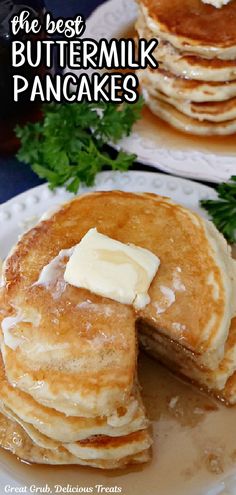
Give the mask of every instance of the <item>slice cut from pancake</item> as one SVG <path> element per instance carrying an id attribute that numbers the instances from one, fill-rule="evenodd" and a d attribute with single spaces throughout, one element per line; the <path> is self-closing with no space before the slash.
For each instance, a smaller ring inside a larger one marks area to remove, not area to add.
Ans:
<path id="1" fill-rule="evenodd" d="M 38 402 L 51 401 L 51 407 L 57 408 L 57 399 L 64 399 L 65 411 L 69 410 L 76 393 L 78 409 L 84 409 L 88 398 L 90 416 L 103 409 L 103 415 L 107 415 L 108 405 L 113 405 L 113 412 L 120 406 L 130 405 L 134 418 L 136 412 L 132 400 L 132 390 L 136 365 L 135 320 L 141 320 L 178 345 L 184 354 L 188 352 L 197 366 L 216 371 L 224 357 L 231 321 L 236 312 L 235 303 L 235 263 L 226 242 L 213 225 L 189 210 L 165 198 L 149 194 L 135 194 L 113 191 L 82 196 L 63 206 L 51 218 L 40 223 L 23 237 L 5 263 L 4 270 L 5 286 L 2 291 L 2 311 L 1 315 L 3 332 L 2 349 L 7 378 L 11 384 L 31 395 Z M 37 284 L 42 268 L 56 258 L 62 249 L 71 249 L 91 227 L 96 227 L 99 232 L 125 243 L 131 243 L 150 250 L 160 258 L 161 265 L 149 291 L 151 302 L 144 310 L 137 312 L 130 308 L 63 283 L 63 262 L 58 265 L 53 282 L 42 285 Z M 227 371 L 228 377 L 234 372 L 233 364 Z M 29 324 L 29 314 L 34 316 L 34 323 Z M 114 425 L 118 427 L 119 419 L 115 418 Z M 114 401 L 114 387 L 117 393 Z"/>
<path id="2" fill-rule="evenodd" d="M 153 113 L 163 120 L 167 122 L 173 127 L 183 132 L 192 134 L 205 136 L 208 135 L 230 135 L 236 133 L 236 118 L 235 118 L 221 122 L 215 122 L 208 120 L 200 120 L 197 118 L 193 118 L 183 113 L 173 106 L 166 102 L 154 97 L 151 94 L 150 96 L 144 87 L 143 89 L 143 94 L 147 105 Z"/>
<path id="3" fill-rule="evenodd" d="M 226 83 L 222 82 L 200 81 L 183 77 L 177 76 L 166 70 L 160 68 L 157 70 L 147 69 L 142 71 L 138 71 L 138 75 L 141 86 L 143 86 L 151 93 L 155 95 L 159 91 L 172 98 L 183 100 L 187 100 L 191 102 L 220 102 L 231 99 L 236 97 L 236 80 L 230 81 Z"/>
<path id="4" fill-rule="evenodd" d="M 140 436 L 139 440 L 136 439 L 141 445 L 140 438 L 143 445 L 148 445 L 147 449 L 133 455 L 129 455 L 125 457 L 112 458 L 112 456 L 106 459 L 102 458 L 80 458 L 70 453 L 68 449 L 62 446 L 55 449 L 45 449 L 32 442 L 32 441 L 23 428 L 17 423 L 0 414 L 0 446 L 5 449 L 11 452 L 21 459 L 33 463 L 57 465 L 73 464 L 76 465 L 90 466 L 105 469 L 123 468 L 127 465 L 146 462 L 150 459 L 150 437 L 146 436 L 146 441 Z"/>
<path id="5" fill-rule="evenodd" d="M 216 57 L 229 58 L 236 58 L 236 35 L 235 31 L 236 19 L 236 0 L 230 2 L 219 10 L 210 5 L 206 5 L 200 0 L 139 0 L 141 10 L 141 14 L 144 18 L 147 25 L 154 35 L 159 36 L 168 41 L 179 50 L 198 54 L 201 56 L 213 57 L 213 53 Z"/>

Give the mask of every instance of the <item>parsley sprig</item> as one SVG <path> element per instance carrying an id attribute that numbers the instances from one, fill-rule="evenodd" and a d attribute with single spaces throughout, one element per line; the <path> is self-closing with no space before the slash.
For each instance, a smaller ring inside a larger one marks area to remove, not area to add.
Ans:
<path id="1" fill-rule="evenodd" d="M 137 156 L 133 154 L 128 154 L 123 151 L 118 152 L 114 159 L 106 151 L 106 145 L 110 143 L 116 143 L 123 137 L 129 135 L 135 122 L 140 118 L 143 105 L 143 101 L 141 97 L 138 102 L 132 105 L 124 104 L 120 106 L 110 103 L 51 104 L 45 105 L 43 109 L 43 118 L 38 122 L 16 127 L 16 134 L 20 141 L 20 148 L 17 155 L 18 159 L 31 165 L 34 172 L 41 178 L 47 180 L 51 189 L 64 185 L 70 191 L 76 193 L 80 184 L 84 183 L 89 186 L 93 184 L 96 174 L 106 167 L 116 170 L 124 171 L 129 169 Z"/>
<path id="2" fill-rule="evenodd" d="M 201 206 L 208 212 L 216 226 L 230 243 L 236 243 L 236 176 L 232 176 L 229 182 L 220 184 L 217 188 L 218 196 L 219 198 L 215 200 L 201 200 Z"/>

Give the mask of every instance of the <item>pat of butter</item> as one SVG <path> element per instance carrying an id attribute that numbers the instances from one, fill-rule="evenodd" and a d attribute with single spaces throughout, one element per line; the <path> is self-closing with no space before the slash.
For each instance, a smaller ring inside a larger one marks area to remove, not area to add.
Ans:
<path id="1" fill-rule="evenodd" d="M 217 8 L 222 8 L 223 6 L 228 4 L 231 0 L 202 0 L 203 3 L 212 5 L 213 6 Z"/>
<path id="2" fill-rule="evenodd" d="M 98 232 L 94 227 L 88 231 L 79 244 L 77 244 L 66 266 L 64 277 L 65 281 L 74 286 L 86 289 L 94 293 L 114 300 L 126 304 L 133 305 L 139 309 L 145 307 L 150 301 L 148 290 L 153 279 L 159 267 L 160 261 L 153 253 L 146 249 L 133 245 L 128 245 L 110 238 Z"/>

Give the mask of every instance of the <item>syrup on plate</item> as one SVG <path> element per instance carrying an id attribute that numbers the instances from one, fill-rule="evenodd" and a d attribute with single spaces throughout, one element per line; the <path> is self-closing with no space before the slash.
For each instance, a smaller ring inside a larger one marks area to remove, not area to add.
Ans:
<path id="1" fill-rule="evenodd" d="M 164 495 L 198 495 L 204 493 L 223 479 L 234 472 L 236 465 L 236 407 L 227 408 L 219 402 L 178 379 L 154 360 L 141 353 L 139 360 L 139 378 L 142 388 L 142 394 L 152 425 L 154 440 L 152 461 L 148 464 L 117 471 L 104 471 L 76 466 L 65 467 L 35 466 L 20 462 L 11 455 L 1 449 L 0 454 L 1 471 L 10 474 L 20 485 L 29 486 L 33 484 L 40 487 L 47 484 L 51 487 L 52 493 L 56 493 L 55 485 L 60 485 L 64 487 L 94 487 L 93 493 L 97 493 L 96 485 L 102 485 L 106 487 L 122 487 L 122 495 L 133 495 L 135 486 L 135 495 L 157 494 Z"/>
<path id="2" fill-rule="evenodd" d="M 43 487 L 47 484 L 51 487 L 52 493 L 59 493 L 55 487 L 59 485 L 67 489 L 66 493 L 73 493 L 73 488 L 80 487 L 93 487 L 93 493 L 98 493 L 98 486 L 111 487 L 121 487 L 121 495 L 155 495 L 202 495 L 236 471 L 236 406 L 228 408 L 216 400 L 176 377 L 147 355 L 140 353 L 139 362 L 139 380 L 142 387 L 142 394 L 152 426 L 154 440 L 152 461 L 148 464 L 117 471 L 104 471 L 76 466 L 63 467 L 30 465 L 19 461 L 12 455 L 0 449 L 0 471 L 9 475 L 21 485 Z M 180 149 L 197 147 L 205 150 L 223 152 L 236 151 L 236 136 L 209 138 L 190 136 L 175 130 L 153 115 L 145 107 L 143 119 L 138 125 L 142 126 L 142 133 L 150 137 L 150 133 L 159 140 L 168 139 L 172 145 Z M 134 29 L 130 28 L 126 33 L 126 37 L 134 37 Z M 0 473 L 0 487 L 3 488 Z"/>
<path id="3" fill-rule="evenodd" d="M 228 136 L 197 136 L 190 134 L 186 134 L 174 128 L 167 123 L 156 116 L 146 107 L 143 108 L 143 117 L 135 126 L 135 130 L 138 134 L 162 147 L 164 142 L 168 142 L 168 146 L 172 149 L 183 150 L 183 149 L 198 150 L 204 152 L 210 152 L 224 155 L 227 154 L 236 154 L 236 134 Z M 135 39 L 138 36 L 133 25 L 129 25 L 124 32 L 119 34 L 118 37 Z"/>

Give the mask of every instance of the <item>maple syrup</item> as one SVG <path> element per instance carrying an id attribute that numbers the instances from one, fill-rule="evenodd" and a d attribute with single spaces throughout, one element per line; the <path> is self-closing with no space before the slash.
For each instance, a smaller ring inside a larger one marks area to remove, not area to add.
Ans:
<path id="1" fill-rule="evenodd" d="M 225 136 L 198 136 L 182 132 L 169 125 L 169 124 L 156 116 L 145 106 L 143 110 L 142 120 L 139 121 L 135 126 L 135 131 L 146 139 L 155 143 L 157 147 L 163 147 L 163 143 L 167 143 L 170 149 L 184 150 L 188 149 L 193 151 L 196 150 L 204 152 L 221 154 L 236 155 L 236 134 Z M 129 25 L 125 31 L 118 35 L 122 38 L 137 38 L 137 33 L 133 25 Z M 236 164 L 235 166 L 235 173 L 236 171 Z"/>
<path id="2" fill-rule="evenodd" d="M 78 466 L 61 467 L 51 466 L 38 466 L 20 462 L 12 455 L 0 449 L 0 458 L 1 470 L 10 475 L 21 486 L 32 486 L 43 487 L 47 484 L 51 487 L 52 493 L 56 493 L 55 484 L 64 487 L 93 487 L 96 495 L 96 485 L 103 485 L 107 487 L 122 487 L 121 495 L 133 495 L 135 485 L 135 495 L 157 494 L 164 495 L 199 495 L 216 484 L 235 471 L 236 465 L 236 432 L 235 428 L 236 412 L 236 407 L 227 408 L 221 403 L 190 385 L 177 378 L 154 360 L 141 352 L 139 359 L 139 379 L 142 389 L 142 394 L 146 407 L 148 416 L 152 423 L 154 440 L 152 461 L 147 464 L 116 471 L 106 471 Z M 0 488 L 5 488 L 1 484 L 0 476 Z"/>

